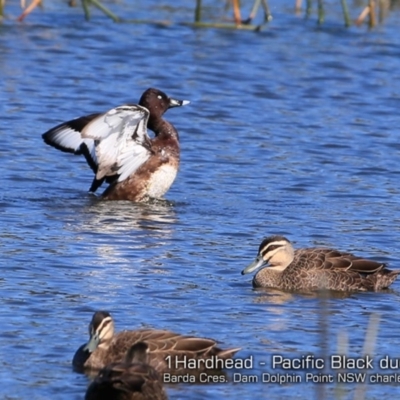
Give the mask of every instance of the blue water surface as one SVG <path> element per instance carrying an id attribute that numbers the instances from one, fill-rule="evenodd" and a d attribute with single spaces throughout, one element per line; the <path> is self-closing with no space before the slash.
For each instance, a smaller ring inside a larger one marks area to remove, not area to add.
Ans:
<path id="1" fill-rule="evenodd" d="M 400 282 L 395 282 L 391 290 L 381 293 L 364 293 L 326 299 L 276 291 L 252 290 L 251 276 L 240 276 L 240 272 L 255 256 L 263 236 L 283 233 L 298 247 L 331 246 L 381 260 L 399 269 L 400 206 L 399 197 L 400 56 L 399 13 L 393 10 L 383 25 L 369 32 L 366 27 L 344 29 L 339 1 L 328 1 L 325 25 L 317 27 L 315 14 L 307 20 L 292 13 L 294 1 L 270 2 L 275 19 L 260 32 L 193 28 L 178 24 L 193 20 L 194 1 L 161 2 L 155 0 L 104 3 L 122 17 L 175 22 L 168 26 L 129 23 L 115 24 L 95 10 L 91 22 L 84 22 L 81 8 L 68 8 L 65 3 L 46 1 L 44 10 L 36 10 L 22 23 L 17 23 L 18 4 L 6 3 L 7 18 L 0 25 L 0 155 L 2 170 L 0 198 L 1 302 L 0 347 L 0 397 L 6 399 L 83 399 L 89 378 L 72 371 L 71 360 L 76 349 L 88 339 L 87 326 L 94 310 L 108 309 L 115 318 L 117 330 L 145 327 L 166 328 L 182 333 L 215 338 L 224 347 L 243 347 L 238 357 L 254 357 L 252 374 L 260 378 L 258 383 L 232 383 L 205 385 L 178 385 L 166 387 L 171 399 L 327 399 L 396 398 L 399 383 L 374 385 L 295 383 L 291 384 L 261 383 L 262 373 L 298 373 L 271 369 L 272 355 L 295 357 L 346 354 L 358 357 L 367 352 L 374 357 L 374 369 L 367 373 L 378 373 L 378 361 L 385 356 L 399 357 L 399 306 Z M 179 130 L 181 141 L 181 169 L 165 201 L 146 204 L 102 201 L 87 193 L 93 175 L 83 158 L 60 152 L 42 143 L 41 134 L 62 121 L 137 100 L 147 87 L 157 87 L 176 98 L 191 100 L 190 106 L 168 111 L 166 116 Z M 231 14 L 223 12 L 224 1 L 206 4 L 205 17 L 212 21 Z M 354 18 L 361 8 L 350 7 Z"/>

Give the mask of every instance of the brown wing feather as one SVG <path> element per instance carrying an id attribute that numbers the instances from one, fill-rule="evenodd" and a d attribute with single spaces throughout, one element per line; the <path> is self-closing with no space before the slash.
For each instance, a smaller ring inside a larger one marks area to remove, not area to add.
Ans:
<path id="1" fill-rule="evenodd" d="M 216 344 L 214 340 L 202 338 L 190 337 L 182 337 L 175 341 L 170 341 L 171 347 L 172 350 L 180 352 L 180 351 L 187 352 L 192 352 L 196 354 L 205 354 L 209 353 Z"/>
<path id="2" fill-rule="evenodd" d="M 325 258 L 324 268 L 327 269 L 347 270 L 352 269 L 352 265 L 353 265 L 352 261 L 346 258 L 327 258 L 326 260 Z"/>
<path id="3" fill-rule="evenodd" d="M 361 259 L 362 258 L 354 260 L 353 261 L 352 270 L 355 271 L 366 274 L 371 274 L 379 271 L 386 268 L 385 264 L 369 260 Z"/>
<path id="4" fill-rule="evenodd" d="M 346 270 L 346 271 L 350 270 L 364 274 L 372 274 L 386 267 L 383 263 L 365 259 L 347 252 L 342 252 L 332 249 L 306 248 L 295 251 L 295 258 L 294 263 L 298 266 L 309 269 L 329 269 Z"/>

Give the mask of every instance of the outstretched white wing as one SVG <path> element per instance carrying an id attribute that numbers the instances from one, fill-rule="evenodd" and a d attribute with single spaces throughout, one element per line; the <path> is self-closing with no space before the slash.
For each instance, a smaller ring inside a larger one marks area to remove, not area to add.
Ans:
<path id="1" fill-rule="evenodd" d="M 119 175 L 118 181 L 123 181 L 136 171 L 151 155 L 151 143 L 147 133 L 147 124 L 150 112 L 145 108 L 138 105 L 124 105 L 112 109 L 104 114 L 93 114 L 75 119 L 59 125 L 42 135 L 46 143 L 63 151 L 78 154 L 84 154 L 88 163 L 96 174 L 96 179 L 100 180 L 108 176 Z"/>
<path id="2" fill-rule="evenodd" d="M 118 174 L 119 176 L 118 181 L 120 182 L 126 179 L 137 170 L 140 166 L 146 162 L 151 155 L 151 143 L 147 133 L 147 125 L 149 114 L 148 111 L 144 119 L 140 120 L 132 135 L 129 136 L 125 146 L 121 146 L 120 152 L 118 158 Z"/>
<path id="3" fill-rule="evenodd" d="M 95 148 L 95 142 L 91 139 L 84 139 L 81 132 L 84 127 L 91 121 L 99 116 L 101 114 L 93 114 L 86 116 L 77 118 L 61 124 L 51 129 L 42 135 L 44 142 L 62 151 L 77 154 L 84 154 L 90 167 L 96 172 L 98 163 Z"/>
<path id="4" fill-rule="evenodd" d="M 146 108 L 136 105 L 125 105 L 117 107 L 94 119 L 82 130 L 82 138 L 94 140 L 98 165 L 96 177 L 99 180 L 106 176 L 119 175 L 119 181 L 123 180 L 136 171 L 150 156 L 150 140 L 147 134 L 147 123 L 149 116 L 149 112 Z"/>

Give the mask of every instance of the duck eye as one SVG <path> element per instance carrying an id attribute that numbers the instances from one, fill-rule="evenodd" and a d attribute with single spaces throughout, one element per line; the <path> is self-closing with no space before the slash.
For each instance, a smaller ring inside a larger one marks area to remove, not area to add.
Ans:
<path id="1" fill-rule="evenodd" d="M 163 96 L 159 95 L 156 97 L 161 100 L 163 98 L 161 97 Z"/>

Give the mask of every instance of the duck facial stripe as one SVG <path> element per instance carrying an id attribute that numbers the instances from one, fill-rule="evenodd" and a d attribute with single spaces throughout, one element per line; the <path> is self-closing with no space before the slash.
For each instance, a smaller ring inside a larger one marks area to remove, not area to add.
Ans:
<path id="1" fill-rule="evenodd" d="M 286 241 L 274 241 L 276 242 L 271 242 L 269 243 L 262 249 L 261 254 L 264 260 L 268 260 L 279 251 L 279 250 L 284 248 L 287 243 Z"/>
<path id="2" fill-rule="evenodd" d="M 111 317 L 107 317 L 103 319 L 100 324 L 95 331 L 96 332 L 97 332 L 100 339 L 105 336 L 106 336 L 106 332 L 110 329 L 108 329 L 110 324 L 113 321 Z"/>

